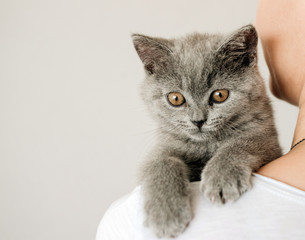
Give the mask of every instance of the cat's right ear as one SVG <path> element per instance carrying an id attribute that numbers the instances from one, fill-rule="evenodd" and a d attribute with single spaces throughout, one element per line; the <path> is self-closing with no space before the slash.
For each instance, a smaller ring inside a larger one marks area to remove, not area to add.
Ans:
<path id="1" fill-rule="evenodd" d="M 172 51 L 170 48 L 170 41 L 165 39 L 158 38 L 154 38 L 138 34 L 133 34 L 132 37 L 134 46 L 140 58 L 144 65 L 145 70 L 149 74 L 161 74 L 167 72 L 170 64 Z"/>
<path id="2" fill-rule="evenodd" d="M 257 59 L 257 48 L 258 38 L 257 33 L 254 26 L 250 24 L 242 27 L 233 33 L 229 35 L 229 36 L 224 42 L 217 50 L 221 65 L 227 69 L 229 69 L 232 71 L 246 67 L 251 67 L 256 65 Z"/>

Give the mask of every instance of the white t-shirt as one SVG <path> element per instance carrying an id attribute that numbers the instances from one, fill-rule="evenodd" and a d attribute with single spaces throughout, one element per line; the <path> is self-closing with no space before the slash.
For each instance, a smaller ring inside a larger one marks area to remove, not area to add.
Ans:
<path id="1" fill-rule="evenodd" d="M 283 239 L 296 240 L 305 240 L 305 192 L 278 181 L 256 174 L 253 175 L 253 189 L 243 194 L 239 200 L 233 203 L 228 203 L 222 206 L 214 205 L 205 198 L 199 191 L 199 182 L 192 183 L 192 192 L 194 201 L 195 215 L 187 229 L 175 240 L 252 240 L 269 239 L 279 240 Z M 152 231 L 143 225 L 144 218 L 141 191 L 141 186 L 134 189 L 130 194 L 114 202 L 107 211 L 101 221 L 97 231 L 96 240 L 157 240 Z"/>

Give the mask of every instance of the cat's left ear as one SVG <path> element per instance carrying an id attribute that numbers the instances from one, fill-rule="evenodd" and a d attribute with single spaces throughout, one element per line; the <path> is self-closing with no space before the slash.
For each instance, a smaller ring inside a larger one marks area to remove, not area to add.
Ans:
<path id="1" fill-rule="evenodd" d="M 246 67 L 250 67 L 256 64 L 257 58 L 257 46 L 258 38 L 257 33 L 253 25 L 246 25 L 230 35 L 218 49 L 217 52 L 220 59 L 220 64 L 227 69 L 235 70 L 239 68 Z"/>
<path id="2" fill-rule="evenodd" d="M 160 38 L 155 38 L 143 35 L 137 34 L 133 34 L 132 37 L 133 43 L 138 55 L 143 63 L 146 71 L 149 75 L 156 74 L 162 74 L 168 71 L 170 66 L 172 51 L 170 48 L 171 41 L 166 39 Z"/>

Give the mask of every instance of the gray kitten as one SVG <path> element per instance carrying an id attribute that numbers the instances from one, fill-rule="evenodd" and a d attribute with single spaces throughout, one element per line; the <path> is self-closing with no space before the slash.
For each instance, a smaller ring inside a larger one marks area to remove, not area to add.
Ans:
<path id="1" fill-rule="evenodd" d="M 264 84 L 257 67 L 257 36 L 255 28 L 251 25 L 246 25 L 230 35 L 212 34 L 192 34 L 183 38 L 171 39 L 154 38 L 137 34 L 133 35 L 134 46 L 145 67 L 146 77 L 142 87 L 142 96 L 150 112 L 159 125 L 158 144 L 149 154 L 142 170 L 144 205 L 146 216 L 146 225 L 152 228 L 158 237 L 175 237 L 184 231 L 192 218 L 192 211 L 190 201 L 190 181 L 201 181 L 200 188 L 204 195 L 213 202 L 222 204 L 229 201 L 237 200 L 241 194 L 251 188 L 251 174 L 265 164 L 281 156 L 281 152 L 276 131 L 274 124 L 272 110 L 265 89 Z"/>

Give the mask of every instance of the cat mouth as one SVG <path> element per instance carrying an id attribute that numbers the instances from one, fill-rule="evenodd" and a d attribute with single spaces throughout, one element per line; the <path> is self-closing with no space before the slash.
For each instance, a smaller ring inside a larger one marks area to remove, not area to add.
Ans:
<path id="1" fill-rule="evenodd" d="M 188 132 L 190 135 L 195 137 L 196 138 L 203 138 L 208 134 L 212 133 L 218 130 L 218 129 L 221 124 L 212 124 L 214 125 L 204 126 L 199 129 L 200 128 L 192 129 L 192 131 L 188 131 Z"/>
<path id="2" fill-rule="evenodd" d="M 197 129 L 197 130 L 190 134 L 190 133 L 188 134 L 190 138 L 196 141 L 202 141 L 206 139 L 207 139 L 208 132 L 205 132 L 201 130 Z"/>
<path id="3" fill-rule="evenodd" d="M 217 121 L 209 124 L 205 124 L 201 127 L 200 128 L 196 127 L 196 128 L 185 125 L 180 125 L 179 128 L 184 132 L 188 135 L 187 136 L 195 140 L 203 140 L 205 139 L 212 134 L 216 132 L 218 132 L 219 129 L 222 124 L 222 122 L 221 121 Z"/>
<path id="4" fill-rule="evenodd" d="M 196 128 L 198 129 L 192 129 L 192 131 L 189 131 L 190 134 L 196 136 L 205 135 L 203 134 L 207 132 L 205 128 L 199 128 L 201 129 Z"/>

